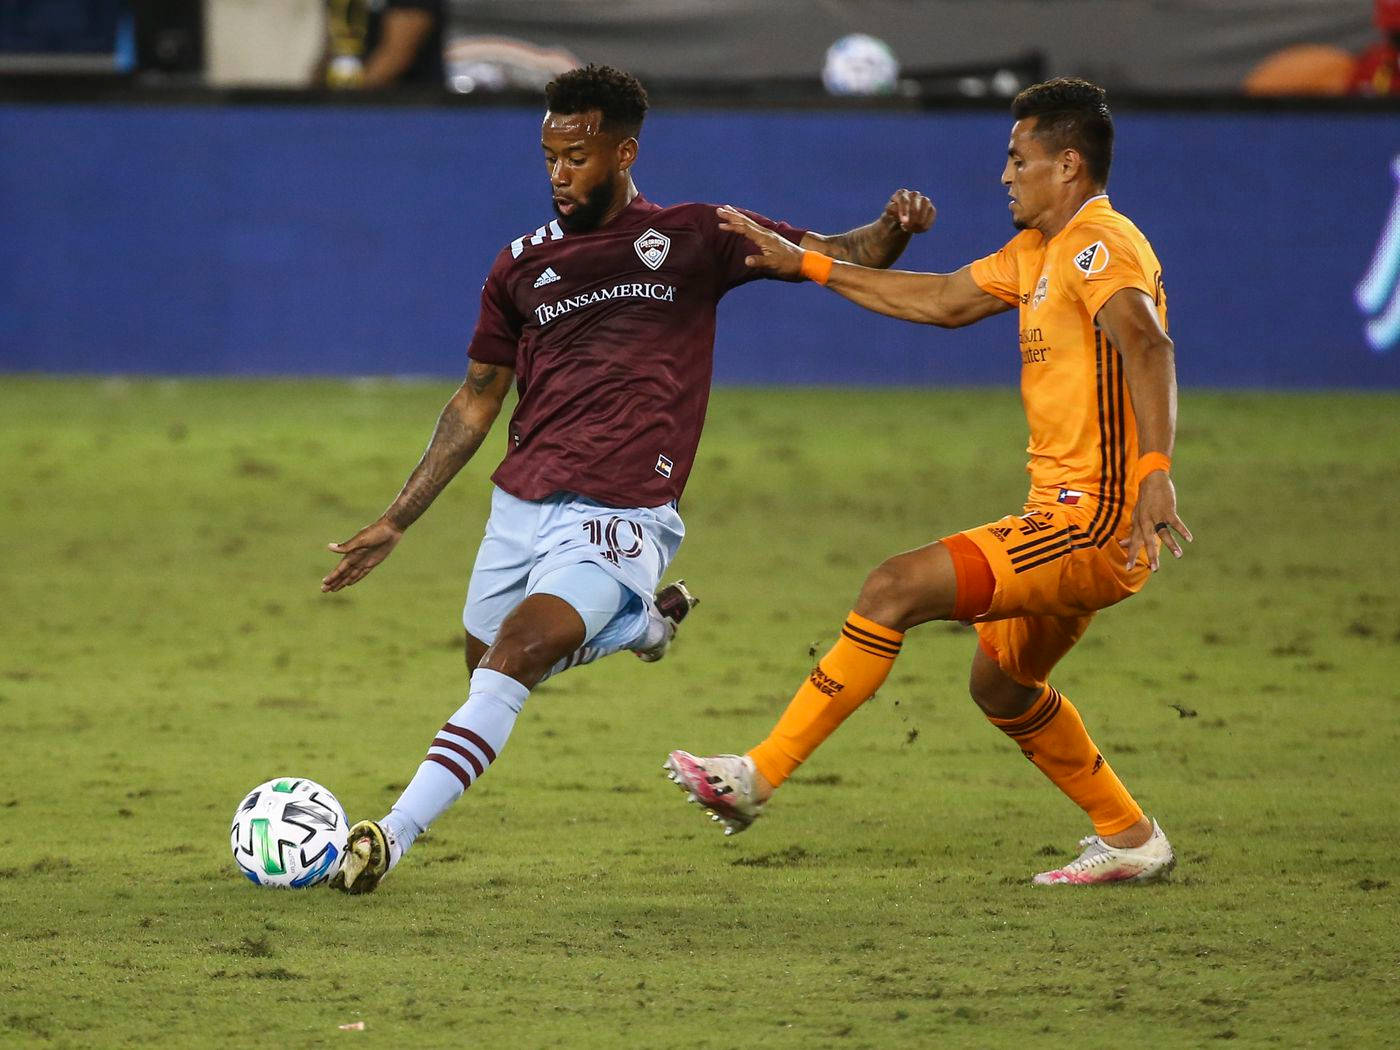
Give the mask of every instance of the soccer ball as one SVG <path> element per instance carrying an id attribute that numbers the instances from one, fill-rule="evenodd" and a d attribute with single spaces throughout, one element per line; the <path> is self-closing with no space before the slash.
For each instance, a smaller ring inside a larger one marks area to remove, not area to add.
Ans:
<path id="1" fill-rule="evenodd" d="M 899 64 L 890 47 L 883 41 L 870 35 L 857 33 L 844 36 L 831 45 L 826 54 L 822 77 L 825 88 L 831 95 L 862 96 L 889 94 L 894 91 L 899 73 Z"/>
<path id="2" fill-rule="evenodd" d="M 241 873 L 257 885 L 287 888 L 303 888 L 319 885 L 333 876 L 340 868 L 348 838 L 348 821 L 342 806 L 326 788 L 306 778 L 281 777 L 257 786 L 244 798 L 235 811 L 229 835 L 233 857 Z"/>

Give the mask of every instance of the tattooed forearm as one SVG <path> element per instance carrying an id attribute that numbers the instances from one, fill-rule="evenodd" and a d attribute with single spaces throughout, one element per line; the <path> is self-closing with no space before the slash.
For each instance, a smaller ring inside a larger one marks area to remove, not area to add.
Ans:
<path id="1" fill-rule="evenodd" d="M 910 240 L 911 235 L 894 222 L 883 217 L 869 224 L 841 234 L 824 238 L 823 251 L 835 259 L 873 268 L 887 268 L 897 260 Z"/>
<path id="2" fill-rule="evenodd" d="M 399 529 L 405 529 L 420 517 L 478 448 L 486 436 L 486 431 L 468 424 L 458 415 L 454 403 L 449 403 L 439 419 L 430 444 L 400 493 L 384 516 Z"/>
<path id="3" fill-rule="evenodd" d="M 452 479 L 471 458 L 483 442 L 499 410 L 513 373 L 510 369 L 473 362 L 462 386 L 443 409 L 428 447 L 399 494 L 383 516 L 399 530 L 405 529 L 420 517 Z"/>

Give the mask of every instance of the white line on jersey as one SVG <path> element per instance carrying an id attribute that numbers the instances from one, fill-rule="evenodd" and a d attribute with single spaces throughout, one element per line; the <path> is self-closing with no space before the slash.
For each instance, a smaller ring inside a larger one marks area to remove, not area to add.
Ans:
<path id="1" fill-rule="evenodd" d="M 531 235 L 521 237 L 511 242 L 510 247 L 513 258 L 518 258 L 522 253 L 527 245 L 536 246 L 542 244 L 546 239 L 553 240 L 561 239 L 564 235 L 558 220 L 552 220 L 548 225 L 540 227 Z"/>

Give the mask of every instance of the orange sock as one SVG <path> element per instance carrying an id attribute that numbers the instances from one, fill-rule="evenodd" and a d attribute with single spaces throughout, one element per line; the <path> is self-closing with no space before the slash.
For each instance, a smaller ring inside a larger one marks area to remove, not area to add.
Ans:
<path id="1" fill-rule="evenodd" d="M 989 718 L 990 722 L 1012 738 L 1026 756 L 1063 792 L 1089 815 L 1098 836 L 1113 835 L 1130 828 L 1143 817 L 1143 812 L 1097 749 L 1074 706 L 1051 686 L 1045 684 L 1041 694 L 1026 713 L 1014 719 Z"/>
<path id="2" fill-rule="evenodd" d="M 858 707 L 881 687 L 902 645 L 903 635 L 852 612 L 843 626 L 841 637 L 811 672 L 767 738 L 748 753 L 757 769 L 776 788 Z"/>

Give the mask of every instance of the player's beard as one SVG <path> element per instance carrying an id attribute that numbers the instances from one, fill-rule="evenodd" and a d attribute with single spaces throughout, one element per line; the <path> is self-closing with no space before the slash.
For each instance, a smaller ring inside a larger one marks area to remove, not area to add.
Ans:
<path id="1" fill-rule="evenodd" d="M 577 203 L 573 212 L 567 215 L 560 213 L 557 202 L 553 202 L 554 209 L 561 225 L 565 231 L 575 233 L 586 232 L 597 228 L 615 199 L 615 188 L 612 180 L 605 180 L 600 183 L 581 201 Z"/>

